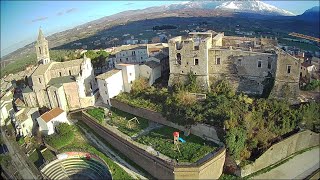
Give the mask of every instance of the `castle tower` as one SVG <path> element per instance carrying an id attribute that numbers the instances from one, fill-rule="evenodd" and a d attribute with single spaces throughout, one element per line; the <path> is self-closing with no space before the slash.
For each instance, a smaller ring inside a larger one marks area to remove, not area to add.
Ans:
<path id="1" fill-rule="evenodd" d="M 39 29 L 39 33 L 37 41 L 35 46 L 36 50 L 38 64 L 46 64 L 50 62 L 49 50 L 48 46 L 48 42 L 43 34 L 41 29 Z"/>

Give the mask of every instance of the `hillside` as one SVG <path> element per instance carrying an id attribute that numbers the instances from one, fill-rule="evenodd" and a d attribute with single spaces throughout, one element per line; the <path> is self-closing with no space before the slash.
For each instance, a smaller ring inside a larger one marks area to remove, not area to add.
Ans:
<path id="1" fill-rule="evenodd" d="M 122 40 L 125 40 L 124 34 L 129 34 L 141 39 L 150 39 L 159 33 L 152 31 L 152 27 L 156 25 L 165 25 L 165 24 L 178 26 L 176 30 L 162 32 L 173 36 L 183 34 L 187 30 L 195 30 L 199 31 L 209 29 L 226 32 L 226 35 L 234 35 L 235 26 L 238 25 L 238 29 L 245 31 L 254 31 L 256 36 L 286 36 L 286 34 L 293 31 L 316 37 L 319 36 L 319 26 L 316 25 L 315 22 L 305 21 L 297 16 L 271 16 L 250 11 L 248 12 L 240 12 L 224 8 L 212 9 L 204 8 L 201 6 L 190 8 L 184 5 L 182 9 L 173 8 L 173 6 L 169 6 L 160 10 L 153 7 L 139 10 L 126 11 L 99 19 L 62 32 L 57 33 L 47 37 L 50 48 L 60 49 L 63 48 L 71 49 L 82 48 L 73 45 L 73 43 L 79 42 L 88 46 L 88 49 L 97 48 L 104 48 L 122 44 Z M 28 55 L 34 51 L 34 42 L 2 58 L 1 63 L 2 66 L 19 58 Z M 105 38 L 105 42 L 98 46 L 93 45 L 93 41 Z"/>

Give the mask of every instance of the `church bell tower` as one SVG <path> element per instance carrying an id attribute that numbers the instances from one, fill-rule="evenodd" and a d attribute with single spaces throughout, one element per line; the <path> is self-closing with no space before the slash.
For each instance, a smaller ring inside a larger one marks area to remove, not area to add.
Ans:
<path id="1" fill-rule="evenodd" d="M 38 38 L 35 46 L 36 50 L 38 64 L 46 64 L 50 62 L 49 50 L 48 46 L 48 42 L 45 38 L 42 32 L 41 27 L 39 30 Z"/>

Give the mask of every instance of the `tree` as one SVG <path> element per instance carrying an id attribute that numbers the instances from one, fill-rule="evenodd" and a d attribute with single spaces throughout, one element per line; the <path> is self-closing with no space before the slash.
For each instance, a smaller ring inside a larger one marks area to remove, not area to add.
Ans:
<path id="1" fill-rule="evenodd" d="M 144 78 L 139 78 L 135 80 L 132 85 L 131 92 L 136 95 L 141 93 L 147 89 L 148 88 L 149 88 L 148 80 Z"/>
<path id="2" fill-rule="evenodd" d="M 245 148 L 245 143 L 247 138 L 246 131 L 240 127 L 236 127 L 229 130 L 226 136 L 226 143 L 230 153 L 235 159 L 240 159 L 240 155 L 241 153 Z"/>

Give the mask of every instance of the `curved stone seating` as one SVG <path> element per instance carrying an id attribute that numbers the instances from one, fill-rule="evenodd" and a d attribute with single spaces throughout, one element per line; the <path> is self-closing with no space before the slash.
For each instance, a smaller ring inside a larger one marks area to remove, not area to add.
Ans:
<path id="1" fill-rule="evenodd" d="M 70 179 L 78 177 L 82 177 L 85 179 L 112 179 L 107 165 L 103 163 L 101 159 L 95 157 L 87 159 L 83 157 L 77 156 L 73 156 L 71 155 L 66 158 L 62 159 L 58 159 L 53 161 L 45 166 L 45 167 L 41 169 L 41 171 L 44 175 L 50 179 Z"/>

